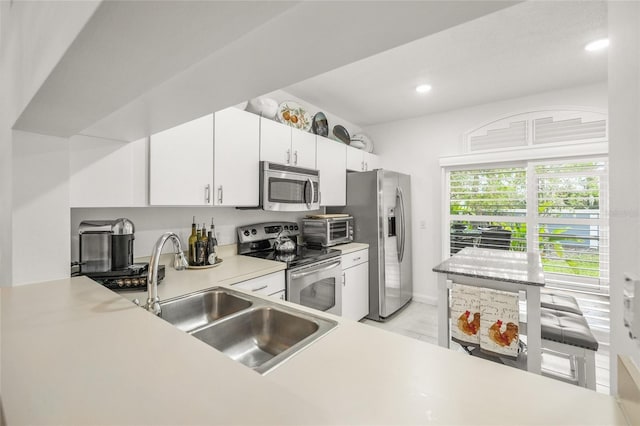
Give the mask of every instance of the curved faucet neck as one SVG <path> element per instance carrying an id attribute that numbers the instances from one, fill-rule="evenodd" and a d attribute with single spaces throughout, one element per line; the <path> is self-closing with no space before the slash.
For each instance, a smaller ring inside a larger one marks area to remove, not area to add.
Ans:
<path id="1" fill-rule="evenodd" d="M 153 247 L 150 261 L 147 279 L 147 302 L 144 308 L 157 315 L 161 315 L 161 310 L 159 302 L 157 287 L 158 283 L 158 269 L 160 257 L 163 248 L 167 240 L 172 240 L 176 257 L 174 264 L 175 270 L 183 270 L 187 265 L 182 249 L 179 237 L 174 232 L 166 232 L 156 242 Z"/>

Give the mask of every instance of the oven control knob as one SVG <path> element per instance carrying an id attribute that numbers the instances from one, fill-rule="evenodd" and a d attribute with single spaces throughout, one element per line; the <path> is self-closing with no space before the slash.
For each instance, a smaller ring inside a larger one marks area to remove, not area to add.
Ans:
<path id="1" fill-rule="evenodd" d="M 249 230 L 246 230 L 242 233 L 246 236 L 249 236 L 250 234 Z"/>
<path id="2" fill-rule="evenodd" d="M 298 230 L 299 229 L 297 225 L 296 224 L 293 228 L 295 229 L 293 230 Z"/>
<path id="3" fill-rule="evenodd" d="M 257 231 L 255 228 L 251 230 L 251 234 L 254 235 L 258 234 L 257 233 Z"/>
<path id="4" fill-rule="evenodd" d="M 284 228 L 285 230 L 289 230 L 289 226 L 287 225 L 285 225 Z"/>

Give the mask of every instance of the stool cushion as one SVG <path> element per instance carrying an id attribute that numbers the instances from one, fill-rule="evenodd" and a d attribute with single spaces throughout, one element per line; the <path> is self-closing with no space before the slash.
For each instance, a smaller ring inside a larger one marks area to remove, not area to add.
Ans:
<path id="1" fill-rule="evenodd" d="M 543 340 L 549 340 L 561 343 L 597 351 L 598 347 L 598 343 L 591 331 L 584 317 L 573 313 L 545 308 L 541 308 L 541 336 Z"/>
<path id="2" fill-rule="evenodd" d="M 581 311 L 577 302 L 575 298 L 569 295 L 564 295 L 548 292 L 541 292 L 541 307 L 546 308 L 562 311 L 569 312 L 577 314 L 582 315 L 582 311 Z"/>

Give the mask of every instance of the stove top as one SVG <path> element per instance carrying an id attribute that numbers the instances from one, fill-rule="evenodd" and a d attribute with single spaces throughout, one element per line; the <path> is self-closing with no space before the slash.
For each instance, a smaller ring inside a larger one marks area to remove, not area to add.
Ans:
<path id="1" fill-rule="evenodd" d="M 286 263 L 288 269 L 307 265 L 319 261 L 341 256 L 341 251 L 334 249 L 297 246 L 296 251 L 291 253 L 278 253 L 274 250 L 270 250 L 247 253 L 244 255 L 270 260 L 284 262 Z"/>
<path id="2" fill-rule="evenodd" d="M 279 236 L 283 237 L 287 237 L 295 241 L 299 237 L 300 233 L 299 227 L 296 222 L 265 222 L 256 224 L 239 227 L 237 228 L 238 244 L 238 254 L 250 256 L 270 260 L 285 262 L 288 269 L 307 265 L 316 262 L 336 257 L 341 255 L 341 251 L 335 249 L 297 245 L 295 252 L 289 253 L 279 253 L 275 251 L 275 244 Z"/>

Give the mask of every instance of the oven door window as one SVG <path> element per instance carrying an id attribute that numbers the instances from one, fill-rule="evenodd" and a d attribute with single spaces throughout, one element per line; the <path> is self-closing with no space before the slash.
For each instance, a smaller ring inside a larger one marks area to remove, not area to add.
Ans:
<path id="1" fill-rule="evenodd" d="M 308 181 L 304 180 L 270 177 L 268 183 L 269 187 L 268 194 L 268 198 L 270 202 L 279 203 L 290 203 L 294 204 L 307 203 L 311 196 L 311 188 Z M 317 202 L 318 198 L 318 183 L 314 181 L 314 198 L 313 202 Z"/>
<path id="2" fill-rule="evenodd" d="M 333 277 L 328 277 L 314 282 L 301 289 L 300 294 L 300 304 L 309 307 L 323 311 L 326 311 L 334 307 L 336 303 L 336 279 Z"/>
<path id="3" fill-rule="evenodd" d="M 330 239 L 334 241 L 338 241 L 344 239 L 348 236 L 348 223 L 345 221 L 341 221 L 339 222 L 335 222 L 331 223 L 329 231 L 330 235 Z"/>

